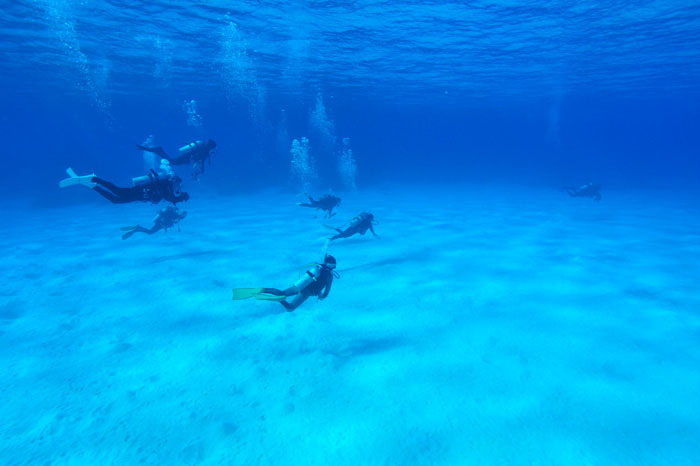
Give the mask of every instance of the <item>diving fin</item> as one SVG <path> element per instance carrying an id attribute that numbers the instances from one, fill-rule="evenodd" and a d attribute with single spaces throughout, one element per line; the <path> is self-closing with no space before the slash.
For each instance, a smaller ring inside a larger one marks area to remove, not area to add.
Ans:
<path id="1" fill-rule="evenodd" d="M 341 233 L 344 231 L 340 228 L 334 227 L 330 225 L 326 224 L 323 224 L 323 226 L 327 228 L 335 231 L 339 233 Z"/>
<path id="2" fill-rule="evenodd" d="M 278 295 L 267 293 L 260 292 L 260 293 L 255 294 L 254 297 L 256 300 L 275 301 L 281 301 L 285 300 L 286 297 L 283 295 Z"/>
<path id="3" fill-rule="evenodd" d="M 254 297 L 255 296 L 263 291 L 263 288 L 233 288 L 233 295 L 232 300 L 242 300 Z"/>
<path id="4" fill-rule="evenodd" d="M 267 293 L 263 292 L 263 288 L 234 288 L 232 300 L 242 300 L 252 298 L 259 300 L 274 301 L 281 301 L 285 299 L 285 296 L 281 295 L 276 295 L 271 293 Z"/>
<path id="5" fill-rule="evenodd" d="M 70 186 L 77 185 L 81 185 L 86 186 L 90 188 L 94 188 L 97 184 L 93 181 L 92 181 L 95 176 L 94 173 L 90 175 L 78 176 L 72 168 L 67 168 L 66 172 L 69 176 L 69 178 L 61 180 L 59 183 L 59 187 L 64 188 Z"/>

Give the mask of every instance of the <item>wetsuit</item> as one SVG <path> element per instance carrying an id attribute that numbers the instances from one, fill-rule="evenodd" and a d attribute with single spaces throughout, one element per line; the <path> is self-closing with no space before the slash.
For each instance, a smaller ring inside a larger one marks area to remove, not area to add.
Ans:
<path id="1" fill-rule="evenodd" d="M 338 233 L 329 239 L 332 240 L 343 238 L 347 238 L 357 233 L 364 235 L 369 229 L 376 238 L 377 236 L 373 229 L 372 225 L 373 215 L 368 213 L 362 213 L 355 217 L 354 217 L 349 226 L 345 230 L 337 229 Z"/>
<path id="2" fill-rule="evenodd" d="M 117 186 L 110 182 L 95 176 L 92 180 L 96 185 L 93 189 L 101 195 L 113 203 L 118 204 L 128 203 L 137 201 L 150 202 L 155 204 L 163 200 L 174 203 L 185 201 L 189 200 L 189 195 L 185 192 L 180 192 L 175 186 L 175 179 L 168 175 L 163 176 L 151 175 L 151 179 L 149 183 L 126 188 Z"/>

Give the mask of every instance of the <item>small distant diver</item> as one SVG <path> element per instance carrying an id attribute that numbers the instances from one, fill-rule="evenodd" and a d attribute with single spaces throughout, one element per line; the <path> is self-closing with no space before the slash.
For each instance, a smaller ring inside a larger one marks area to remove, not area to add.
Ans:
<path id="1" fill-rule="evenodd" d="M 601 186 L 600 184 L 590 182 L 578 187 L 569 187 L 565 188 L 568 194 L 572 197 L 587 197 L 591 198 L 597 202 L 601 201 L 601 196 L 600 192 Z"/>
<path id="2" fill-rule="evenodd" d="M 169 205 L 159 211 L 159 212 L 153 220 L 153 226 L 149 229 L 146 228 L 139 225 L 121 228 L 122 231 L 127 231 L 122 236 L 123 241 L 138 232 L 140 232 L 151 235 L 161 230 L 167 230 L 177 225 L 178 232 L 180 231 L 179 222 L 185 218 L 188 212 L 179 209 L 173 205 Z"/>
<path id="3" fill-rule="evenodd" d="M 169 161 L 171 165 L 183 165 L 192 164 L 194 170 L 194 175 L 195 179 L 205 171 L 205 160 L 211 164 L 211 156 L 214 152 L 217 145 L 214 140 L 208 139 L 205 143 L 198 140 L 183 146 L 178 149 L 178 155 L 174 157 L 169 156 L 162 147 L 158 146 L 154 147 L 148 147 L 137 144 L 136 146 L 141 150 L 153 153 Z"/>
<path id="4" fill-rule="evenodd" d="M 253 298 L 260 300 L 277 301 L 284 307 L 287 312 L 292 312 L 311 296 L 317 296 L 319 300 L 324 300 L 329 294 L 334 278 L 339 278 L 339 274 L 335 271 L 336 265 L 336 259 L 332 256 L 326 254 L 322 263 L 315 263 L 307 270 L 303 274 L 292 286 L 284 290 L 280 290 L 275 288 L 233 288 L 233 300 L 239 300 Z M 287 302 L 286 297 L 295 296 L 291 302 Z"/>
<path id="5" fill-rule="evenodd" d="M 113 203 L 120 204 L 141 201 L 156 204 L 163 200 L 176 204 L 183 201 L 187 201 L 190 197 L 188 193 L 181 191 L 181 178 L 171 173 L 157 172 L 153 169 L 146 175 L 138 177 L 132 179 L 133 187 L 119 187 L 110 182 L 98 177 L 94 174 L 79 176 L 70 168 L 66 170 L 69 178 L 60 181 L 59 186 L 63 188 L 78 185 L 89 187 Z"/>
<path id="6" fill-rule="evenodd" d="M 337 234 L 328 239 L 332 241 L 341 238 L 347 238 L 356 234 L 364 235 L 369 229 L 375 237 L 379 237 L 373 229 L 374 214 L 363 212 L 353 218 L 345 229 L 336 228 L 326 225 L 327 227 L 336 230 Z"/>
<path id="7" fill-rule="evenodd" d="M 305 193 L 309 199 L 309 203 L 300 203 L 297 205 L 304 207 L 308 207 L 322 210 L 326 212 L 325 218 L 329 218 L 335 215 L 332 211 L 333 209 L 341 204 L 341 198 L 331 195 L 325 195 L 316 200 L 312 197 Z"/>

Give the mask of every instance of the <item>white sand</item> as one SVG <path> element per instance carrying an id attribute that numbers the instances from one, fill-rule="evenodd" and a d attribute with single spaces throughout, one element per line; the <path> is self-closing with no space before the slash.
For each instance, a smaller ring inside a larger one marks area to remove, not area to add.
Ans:
<path id="1" fill-rule="evenodd" d="M 700 208 L 682 197 L 606 192 L 600 204 L 554 192 L 509 188 L 411 188 L 346 194 L 332 224 L 340 224 L 365 209 L 377 215 L 379 240 L 369 234 L 332 243 L 341 276 L 325 302 L 310 300 L 294 313 L 285 313 L 277 303 L 231 300 L 232 286 L 289 287 L 305 264 L 319 259 L 323 237 L 330 233 L 315 212 L 295 206 L 294 195 L 270 193 L 239 197 L 191 200 L 181 231 L 120 239 L 119 227 L 139 222 L 148 224 L 157 208 L 145 205 L 114 206 L 109 203 L 41 210 L 5 206 L 0 245 L 5 252 L 0 271 L 0 464 L 359 464 L 590 465 L 620 464 L 691 465 L 700 459 Z"/>

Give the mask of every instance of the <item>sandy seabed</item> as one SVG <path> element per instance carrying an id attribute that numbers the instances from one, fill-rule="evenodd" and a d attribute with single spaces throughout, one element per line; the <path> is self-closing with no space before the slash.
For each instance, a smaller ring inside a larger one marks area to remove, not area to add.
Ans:
<path id="1" fill-rule="evenodd" d="M 700 462 L 700 213 L 698 198 L 639 192 L 604 192 L 603 202 L 569 198 L 561 192 L 511 187 L 394 187 L 346 194 L 336 216 L 330 220 L 293 204 L 302 199 L 279 192 L 192 200 L 184 206 L 189 213 L 178 231 L 121 240 L 119 227 L 140 222 L 148 226 L 157 208 L 143 204 L 114 206 L 106 202 L 58 208 L 3 207 L 5 220 L 0 228 L 0 399 L 0 464 L 326 464 L 349 465 L 461 464 L 484 465 L 691 465 Z M 310 300 L 292 314 L 273 302 L 231 300 L 231 287 L 288 287 L 308 263 L 319 260 L 328 224 L 341 225 L 362 210 L 375 213 L 379 240 L 369 234 L 331 243 L 341 276 L 324 302 Z"/>

